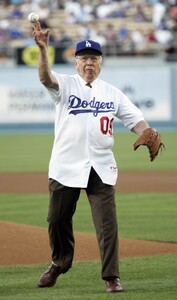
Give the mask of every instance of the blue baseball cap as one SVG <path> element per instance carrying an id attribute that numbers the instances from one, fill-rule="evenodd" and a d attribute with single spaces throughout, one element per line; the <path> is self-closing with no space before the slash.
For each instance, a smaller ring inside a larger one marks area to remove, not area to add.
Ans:
<path id="1" fill-rule="evenodd" d="M 89 50 L 93 50 L 99 53 L 98 54 L 98 55 L 102 55 L 102 51 L 101 47 L 99 43 L 91 40 L 83 40 L 85 41 L 78 42 L 76 46 L 76 48 L 75 55 L 76 55 L 80 52 L 86 50 L 91 51 Z"/>

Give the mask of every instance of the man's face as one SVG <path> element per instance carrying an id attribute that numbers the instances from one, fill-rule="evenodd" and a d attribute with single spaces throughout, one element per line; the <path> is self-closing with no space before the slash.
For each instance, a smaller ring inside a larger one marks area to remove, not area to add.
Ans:
<path id="1" fill-rule="evenodd" d="M 77 71 L 80 76 L 87 82 L 91 83 L 92 82 L 97 78 L 101 70 L 102 58 L 96 51 L 82 51 L 76 55 L 74 63 Z"/>

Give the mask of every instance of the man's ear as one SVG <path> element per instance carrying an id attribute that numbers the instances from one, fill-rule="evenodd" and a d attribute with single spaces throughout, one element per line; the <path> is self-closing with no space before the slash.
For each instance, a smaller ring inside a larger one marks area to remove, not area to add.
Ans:
<path id="1" fill-rule="evenodd" d="M 76 66 L 77 65 L 77 61 L 75 57 L 74 59 L 74 65 Z"/>

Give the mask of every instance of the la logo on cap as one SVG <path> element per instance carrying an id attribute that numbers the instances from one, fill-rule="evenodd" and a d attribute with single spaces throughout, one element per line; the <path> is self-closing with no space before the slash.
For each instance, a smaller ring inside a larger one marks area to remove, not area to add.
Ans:
<path id="1" fill-rule="evenodd" d="M 76 55 L 80 52 L 84 50 L 88 51 L 92 50 L 97 52 L 99 54 L 97 55 L 102 55 L 102 52 L 101 47 L 99 43 L 88 39 L 89 40 L 85 40 L 77 43 L 76 47 L 75 54 Z"/>
<path id="2" fill-rule="evenodd" d="M 86 40 L 85 46 L 87 47 L 91 47 L 91 43 L 87 41 Z"/>

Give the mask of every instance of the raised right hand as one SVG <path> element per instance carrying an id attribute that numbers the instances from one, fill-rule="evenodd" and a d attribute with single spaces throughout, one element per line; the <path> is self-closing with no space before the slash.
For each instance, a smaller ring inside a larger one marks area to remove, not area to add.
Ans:
<path id="1" fill-rule="evenodd" d="M 47 29 L 43 31 L 42 32 L 40 22 L 37 22 L 35 26 L 32 27 L 32 34 L 35 41 L 39 48 L 43 49 L 48 47 L 49 35 L 50 30 L 48 29 Z"/>

